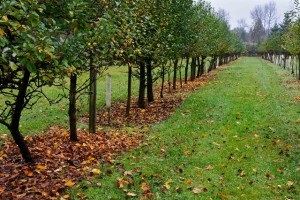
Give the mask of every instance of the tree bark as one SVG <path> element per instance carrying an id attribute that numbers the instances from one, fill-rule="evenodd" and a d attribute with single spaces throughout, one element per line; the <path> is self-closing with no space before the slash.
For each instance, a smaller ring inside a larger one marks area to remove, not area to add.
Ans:
<path id="1" fill-rule="evenodd" d="M 125 116 L 128 117 L 130 115 L 131 101 L 131 96 L 132 80 L 132 66 L 131 68 L 130 64 L 128 64 L 128 81 L 127 96 L 127 101 L 126 112 Z"/>
<path id="2" fill-rule="evenodd" d="M 145 108 L 146 104 L 145 103 L 145 97 L 146 77 L 145 78 L 146 74 L 145 64 L 142 60 L 140 63 L 140 74 L 139 85 L 139 89 L 138 106 L 140 108 Z"/>
<path id="3" fill-rule="evenodd" d="M 298 56 L 298 80 L 300 80 L 300 53 Z"/>
<path id="4" fill-rule="evenodd" d="M 97 86 L 96 82 L 97 78 L 97 74 L 95 68 L 92 66 L 90 66 L 90 92 L 89 109 L 89 132 L 91 133 L 95 133 L 96 131 L 96 100 L 97 94 L 96 86 Z"/>
<path id="5" fill-rule="evenodd" d="M 197 69 L 197 76 L 195 77 L 199 78 L 201 75 L 201 66 L 200 57 L 197 57 L 197 64 L 198 62 Z"/>
<path id="6" fill-rule="evenodd" d="M 25 162 L 29 163 L 33 162 L 33 159 L 25 141 L 23 136 L 22 135 L 19 130 L 19 126 L 22 112 L 24 108 L 25 100 L 27 89 L 29 85 L 30 72 L 26 69 L 25 68 L 23 77 L 19 87 L 18 94 L 16 100 L 16 105 L 14 109 L 11 121 L 10 126 L 8 127 L 16 144 L 18 145 L 20 152 Z"/>
<path id="7" fill-rule="evenodd" d="M 185 84 L 187 84 L 188 78 L 188 73 L 189 61 L 189 57 L 187 57 L 186 60 L 185 73 Z"/>
<path id="8" fill-rule="evenodd" d="M 163 98 L 164 85 L 165 79 L 165 64 L 163 64 L 162 69 L 162 76 L 161 74 L 162 78 L 161 89 L 160 93 L 160 97 Z"/>
<path id="9" fill-rule="evenodd" d="M 178 59 L 175 59 L 174 62 L 174 67 L 173 82 L 173 90 L 176 90 L 176 85 L 177 77 L 178 63 Z"/>
<path id="10" fill-rule="evenodd" d="M 147 59 L 146 63 L 147 73 L 147 82 L 146 80 L 147 86 L 147 98 L 148 102 L 152 102 L 154 101 L 153 86 L 152 68 L 152 63 L 151 59 Z"/>
<path id="11" fill-rule="evenodd" d="M 69 102 L 69 108 L 68 112 L 69 116 L 70 136 L 70 140 L 73 141 L 78 141 L 77 134 L 77 128 L 76 111 L 76 96 L 77 90 L 76 92 L 77 80 L 77 75 L 76 73 L 72 73 L 70 79 L 70 85 Z"/>
<path id="12" fill-rule="evenodd" d="M 204 74 L 205 62 L 204 62 L 206 58 L 206 56 L 202 56 L 201 59 L 201 67 L 199 68 L 201 68 L 200 72 L 200 76 Z"/>
<path id="13" fill-rule="evenodd" d="M 194 57 L 192 58 L 191 67 L 191 81 L 194 81 L 196 77 L 196 58 Z"/>
<path id="14" fill-rule="evenodd" d="M 182 74 L 182 65 L 183 59 L 181 59 L 179 70 L 180 82 L 181 89 L 183 87 Z"/>

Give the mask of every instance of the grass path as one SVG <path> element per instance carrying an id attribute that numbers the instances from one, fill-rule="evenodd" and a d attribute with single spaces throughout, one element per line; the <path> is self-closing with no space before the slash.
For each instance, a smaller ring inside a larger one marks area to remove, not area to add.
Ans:
<path id="1" fill-rule="evenodd" d="M 300 104 L 295 97 L 300 96 L 299 86 L 285 84 L 285 78 L 291 78 L 281 69 L 257 58 L 242 58 L 230 66 L 224 68 L 213 82 L 201 88 L 189 97 L 173 116 L 163 123 L 152 127 L 148 138 L 141 147 L 123 155 L 116 160 L 114 165 L 105 165 L 101 167 L 102 174 L 99 178 L 84 182 L 76 189 L 68 192 L 75 198 L 85 196 L 89 199 L 124 199 L 128 198 L 137 199 L 237 199 L 300 199 Z"/>

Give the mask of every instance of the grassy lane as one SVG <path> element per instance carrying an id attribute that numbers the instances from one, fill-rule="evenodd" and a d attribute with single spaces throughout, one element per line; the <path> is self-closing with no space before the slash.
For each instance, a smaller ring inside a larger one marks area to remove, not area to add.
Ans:
<path id="1" fill-rule="evenodd" d="M 163 123 L 152 127 L 147 141 L 139 148 L 123 155 L 116 160 L 114 165 L 101 166 L 102 174 L 98 179 L 82 183 L 77 190 L 70 191 L 73 197 L 85 195 L 90 199 L 124 199 L 128 198 L 139 199 L 150 197 L 154 199 L 264 199 L 300 199 L 300 164 L 299 160 L 300 146 L 300 103 L 296 101 L 295 97 L 300 95 L 299 87 L 285 84 L 284 80 L 288 75 L 278 67 L 256 58 L 242 58 L 229 67 L 220 72 L 215 81 L 201 88 L 187 99 L 172 117 Z"/>

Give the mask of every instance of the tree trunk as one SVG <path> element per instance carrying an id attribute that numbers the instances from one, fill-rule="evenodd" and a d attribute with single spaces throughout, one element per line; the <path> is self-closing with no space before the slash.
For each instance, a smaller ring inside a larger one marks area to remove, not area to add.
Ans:
<path id="1" fill-rule="evenodd" d="M 76 111 L 76 93 L 77 79 L 77 75 L 76 73 L 72 73 L 70 79 L 70 85 L 69 102 L 69 108 L 68 112 L 69 116 L 70 136 L 70 140 L 73 141 L 78 141 L 77 134 L 77 128 Z"/>
<path id="2" fill-rule="evenodd" d="M 165 64 L 163 64 L 162 69 L 162 76 L 161 74 L 162 78 L 161 89 L 160 93 L 160 97 L 163 98 L 164 85 L 165 79 Z"/>
<path id="3" fill-rule="evenodd" d="M 300 80 L 300 53 L 298 56 L 298 80 Z"/>
<path id="4" fill-rule="evenodd" d="M 219 56 L 219 66 L 222 66 L 224 64 L 223 61 L 223 56 Z"/>
<path id="5" fill-rule="evenodd" d="M 176 85 L 177 77 L 178 59 L 175 59 L 174 63 L 174 67 L 173 82 L 173 90 L 176 90 Z"/>
<path id="6" fill-rule="evenodd" d="M 146 63 L 147 73 L 147 82 L 146 80 L 147 86 L 147 98 L 148 102 L 152 102 L 154 101 L 153 86 L 152 68 L 152 66 L 151 59 L 147 59 Z"/>
<path id="7" fill-rule="evenodd" d="M 189 61 L 189 57 L 187 57 L 186 60 L 185 73 L 185 84 L 187 84 L 188 78 L 188 73 Z"/>
<path id="8" fill-rule="evenodd" d="M 170 69 L 169 67 L 168 74 L 168 92 L 171 93 L 171 75 L 170 72 L 171 74 Z"/>
<path id="9" fill-rule="evenodd" d="M 295 73 L 294 70 L 294 59 L 295 61 L 294 56 L 291 56 L 291 64 L 292 72 L 290 73 L 294 74 Z"/>
<path id="10" fill-rule="evenodd" d="M 95 133 L 96 131 L 96 98 L 97 96 L 96 91 L 96 85 L 97 75 L 96 71 L 94 67 L 90 66 L 90 92 L 89 109 L 89 132 L 91 133 Z"/>
<path id="11" fill-rule="evenodd" d="M 191 81 L 194 81 L 196 77 L 196 58 L 194 57 L 192 58 L 191 69 Z"/>
<path id="12" fill-rule="evenodd" d="M 128 81 L 127 96 L 127 101 L 126 112 L 125 116 L 128 117 L 130 115 L 131 101 L 131 96 L 132 80 L 132 66 L 131 68 L 130 64 L 128 64 Z"/>
<path id="13" fill-rule="evenodd" d="M 142 60 L 140 63 L 140 74 L 139 85 L 139 89 L 138 106 L 140 108 L 145 108 L 146 104 L 145 106 L 145 92 L 146 82 L 145 84 L 146 80 L 146 73 L 145 64 Z"/>
<path id="14" fill-rule="evenodd" d="M 197 69 L 197 78 L 199 78 L 201 74 L 201 66 L 200 57 L 197 57 L 197 64 L 198 62 Z"/>
<path id="15" fill-rule="evenodd" d="M 181 89 L 183 87 L 182 76 L 182 64 L 183 60 L 182 58 L 180 64 L 179 69 L 180 83 Z"/>
<path id="16" fill-rule="evenodd" d="M 200 76 L 204 74 L 205 62 L 204 62 L 206 58 L 206 56 L 202 56 L 201 59 L 201 67 L 199 68 L 201 68 L 200 72 Z"/>
<path id="17" fill-rule="evenodd" d="M 10 126 L 8 127 L 16 144 L 18 145 L 20 152 L 24 160 L 28 163 L 33 162 L 33 159 L 25 141 L 23 136 L 22 135 L 19 130 L 19 125 L 21 117 L 22 112 L 24 108 L 26 94 L 29 83 L 30 73 L 26 68 L 19 88 L 18 93 L 16 100 L 16 106 L 15 106 L 11 120 Z"/>
<path id="18" fill-rule="evenodd" d="M 211 60 L 210 65 L 208 71 L 208 72 L 212 71 L 214 67 L 215 57 L 214 55 Z"/>

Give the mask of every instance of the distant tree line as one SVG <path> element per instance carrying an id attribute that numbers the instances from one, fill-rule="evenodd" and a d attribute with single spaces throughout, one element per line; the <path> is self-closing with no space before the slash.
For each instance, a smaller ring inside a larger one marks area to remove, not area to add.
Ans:
<path id="1" fill-rule="evenodd" d="M 269 60 L 272 62 L 290 70 L 292 74 L 296 74 L 297 77 L 300 81 L 300 11 L 299 0 L 295 0 L 295 8 L 292 12 L 285 13 L 284 21 L 280 24 L 275 24 L 271 30 L 269 35 L 259 44 L 258 51 L 264 58 Z"/>

